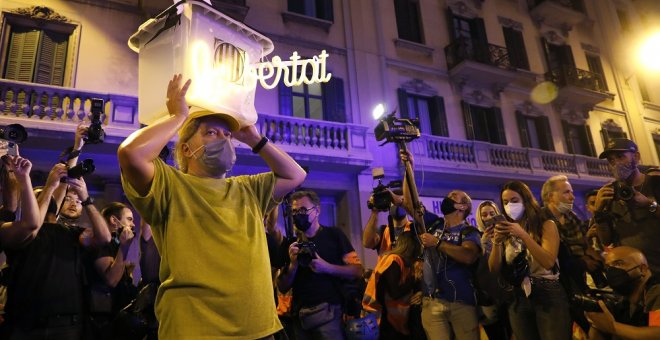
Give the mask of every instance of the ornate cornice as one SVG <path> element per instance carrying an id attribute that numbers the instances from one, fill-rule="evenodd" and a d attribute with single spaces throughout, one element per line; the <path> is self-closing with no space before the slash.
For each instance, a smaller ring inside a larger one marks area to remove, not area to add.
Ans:
<path id="1" fill-rule="evenodd" d="M 600 54 L 600 50 L 599 48 L 589 44 L 583 43 L 581 43 L 581 46 L 583 50 L 596 54 Z"/>
<path id="2" fill-rule="evenodd" d="M 512 19 L 499 16 L 498 15 L 498 20 L 501 25 L 505 27 L 508 27 L 514 29 L 514 30 L 523 31 L 523 24 Z"/>
<path id="3" fill-rule="evenodd" d="M 420 79 L 414 78 L 402 84 L 401 86 L 405 91 L 410 93 L 428 96 L 436 96 L 438 93 L 437 89 L 426 83 Z"/>
<path id="4" fill-rule="evenodd" d="M 13 9 L 8 12 L 11 13 L 22 16 L 25 16 L 31 19 L 36 19 L 41 20 L 62 22 L 63 23 L 67 23 L 71 21 L 68 18 L 58 13 L 47 7 L 43 6 L 32 6 L 30 7 Z"/>
<path id="5" fill-rule="evenodd" d="M 453 13 L 462 17 L 469 18 L 475 18 L 479 16 L 478 11 L 481 7 L 481 3 L 477 1 L 469 1 L 453 0 L 449 0 L 447 6 L 451 9 Z"/>
<path id="6" fill-rule="evenodd" d="M 515 109 L 523 114 L 527 116 L 532 116 L 536 117 L 545 115 L 543 111 L 538 106 L 534 105 L 531 101 L 527 100 L 515 106 Z"/>
<path id="7" fill-rule="evenodd" d="M 617 123 L 612 119 L 607 119 L 601 123 L 601 127 L 605 130 L 615 132 L 622 132 L 623 128 Z"/>

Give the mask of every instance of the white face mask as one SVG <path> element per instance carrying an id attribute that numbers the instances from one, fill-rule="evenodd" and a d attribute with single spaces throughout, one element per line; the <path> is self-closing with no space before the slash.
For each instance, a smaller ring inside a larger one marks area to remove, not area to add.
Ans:
<path id="1" fill-rule="evenodd" d="M 572 211 L 573 205 L 573 203 L 571 203 L 559 202 L 557 206 L 558 211 L 562 214 L 565 214 L 571 211 Z"/>
<path id="2" fill-rule="evenodd" d="M 523 203 L 518 203 L 510 202 L 504 206 L 504 208 L 506 212 L 513 220 L 517 221 L 521 219 L 525 211 L 525 207 L 524 207 Z"/>

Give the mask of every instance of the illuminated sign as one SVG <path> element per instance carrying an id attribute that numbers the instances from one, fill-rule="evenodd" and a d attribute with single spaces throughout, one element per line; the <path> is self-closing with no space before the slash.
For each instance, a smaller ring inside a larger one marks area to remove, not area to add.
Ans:
<path id="1" fill-rule="evenodd" d="M 319 55 L 309 59 L 300 60 L 300 55 L 294 51 L 289 61 L 284 61 L 278 56 L 274 56 L 270 62 L 256 64 L 253 70 L 262 87 L 266 89 L 272 89 L 276 87 L 281 77 L 284 84 L 289 87 L 298 86 L 304 83 L 309 84 L 327 82 L 331 79 L 332 73 L 326 73 L 326 59 L 329 56 L 324 49 Z M 308 78 L 308 65 L 311 69 L 311 76 Z M 273 78 L 269 85 L 266 80 Z M 266 68 L 267 74 L 263 73 Z"/>

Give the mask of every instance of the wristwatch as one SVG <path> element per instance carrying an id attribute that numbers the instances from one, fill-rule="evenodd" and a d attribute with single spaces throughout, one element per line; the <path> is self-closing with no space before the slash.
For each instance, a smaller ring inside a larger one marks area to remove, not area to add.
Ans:
<path id="1" fill-rule="evenodd" d="M 84 207 L 90 205 L 94 203 L 94 199 L 90 196 L 87 196 L 89 197 L 85 200 L 81 202 L 81 205 Z"/>
<path id="2" fill-rule="evenodd" d="M 658 205 L 657 201 L 652 201 L 652 202 L 649 206 L 649 212 L 654 213 L 656 212 Z"/>

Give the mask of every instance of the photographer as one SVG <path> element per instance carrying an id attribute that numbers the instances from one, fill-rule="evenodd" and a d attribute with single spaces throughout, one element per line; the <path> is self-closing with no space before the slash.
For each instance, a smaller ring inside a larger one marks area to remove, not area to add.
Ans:
<path id="1" fill-rule="evenodd" d="M 402 206 L 403 197 L 399 194 L 393 192 L 389 189 L 385 189 L 390 196 L 389 210 L 383 210 L 373 204 L 374 199 L 373 194 L 369 201 L 372 205 L 371 214 L 363 232 L 363 246 L 368 249 L 373 249 L 377 251 L 380 257 L 383 253 L 392 249 L 393 244 L 403 232 L 411 230 L 411 221 L 408 219 L 406 211 Z M 377 225 L 379 213 L 388 211 L 388 224 L 379 226 Z"/>
<path id="2" fill-rule="evenodd" d="M 605 245 L 611 244 L 629 246 L 638 249 L 648 257 L 650 272 L 660 276 L 660 247 L 657 246 L 660 241 L 660 212 L 657 201 L 660 196 L 660 171 L 652 169 L 643 174 L 639 169 L 640 155 L 637 145 L 633 141 L 626 139 L 612 139 L 605 150 L 598 158 L 607 159 L 615 181 L 605 185 L 598 192 L 596 202 L 596 211 L 594 218 L 600 241 Z"/>
<path id="3" fill-rule="evenodd" d="M 354 279 L 362 277 L 363 269 L 359 259 L 349 240 L 339 228 L 320 226 L 319 221 L 320 211 L 320 200 L 315 192 L 307 190 L 295 192 L 292 196 L 292 209 L 294 224 L 299 234 L 298 241 L 291 244 L 287 250 L 291 263 L 280 272 L 277 281 L 278 289 L 283 293 L 293 288 L 292 307 L 295 338 L 299 340 L 310 339 L 344 339 L 342 323 L 342 306 L 343 298 L 341 290 L 342 279 Z"/>
<path id="4" fill-rule="evenodd" d="M 19 247 L 30 238 L 33 233 L 38 229 L 41 223 L 40 215 L 37 202 L 33 192 L 32 183 L 29 175 L 33 164 L 28 160 L 19 156 L 3 156 L 1 173 L 4 197 L 11 196 L 11 200 L 3 202 L 7 205 L 5 215 L 0 222 L 2 225 L 0 229 L 0 245 L 4 248 L 14 248 Z M 16 221 L 15 211 L 20 208 L 20 218 Z"/>
<path id="5" fill-rule="evenodd" d="M 624 298 L 622 308 L 613 314 L 603 301 L 598 302 L 602 312 L 589 312 L 585 313 L 592 326 L 589 335 L 589 339 L 623 338 L 628 339 L 660 339 L 660 286 L 651 284 L 652 274 L 647 263 L 646 257 L 637 249 L 624 246 L 609 249 L 605 254 L 606 271 L 610 287 L 618 294 Z"/>

